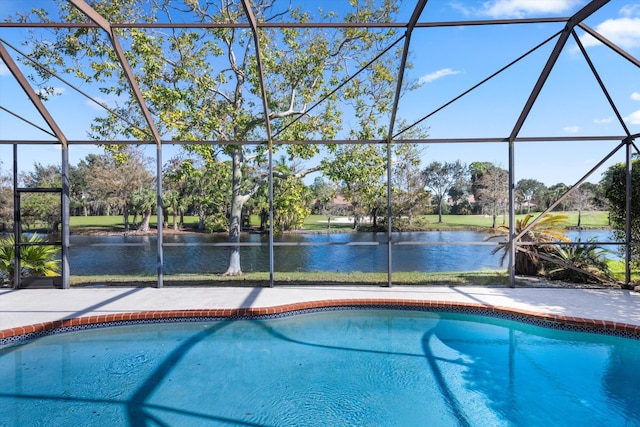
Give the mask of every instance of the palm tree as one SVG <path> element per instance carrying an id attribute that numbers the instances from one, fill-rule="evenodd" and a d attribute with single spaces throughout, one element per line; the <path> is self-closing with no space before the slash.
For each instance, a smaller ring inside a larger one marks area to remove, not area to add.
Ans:
<path id="1" fill-rule="evenodd" d="M 60 260 L 56 258 L 60 248 L 52 245 L 42 245 L 46 240 L 34 234 L 30 239 L 23 238 L 22 241 L 31 245 L 21 246 L 21 266 L 22 274 L 26 276 L 56 276 L 60 274 Z M 0 274 L 5 274 L 12 285 L 15 277 L 15 241 L 13 235 L 0 241 Z"/>
<path id="2" fill-rule="evenodd" d="M 565 234 L 568 221 L 568 217 L 564 215 L 558 215 L 546 214 L 523 234 L 518 238 L 516 243 L 520 242 L 533 243 L 547 243 L 559 241 L 564 242 L 569 241 Z M 554 250 L 554 246 L 544 245 L 524 245 L 517 248 L 515 256 L 515 274 L 524 275 L 536 275 L 540 272 L 541 265 L 538 257 L 538 253 L 548 253 Z M 516 236 L 520 235 L 532 222 L 534 215 L 528 213 L 524 218 L 516 220 L 515 231 Z M 507 242 L 503 242 L 500 246 L 496 247 L 492 253 L 496 253 L 503 249 L 504 252 L 501 258 L 503 264 L 509 253 Z M 498 238 L 504 238 L 504 234 L 509 232 L 509 227 L 503 225 L 496 228 L 500 233 L 488 237 L 487 240 Z"/>
<path id="3" fill-rule="evenodd" d="M 552 262 L 545 263 L 546 275 L 552 279 L 585 283 L 600 282 L 612 280 L 612 275 L 607 262 L 605 255 L 607 251 L 601 250 L 595 243 L 593 238 L 583 244 L 579 238 L 575 241 L 580 244 L 572 245 L 554 245 L 554 251 L 548 254 L 549 258 L 557 261 L 557 264 Z"/>

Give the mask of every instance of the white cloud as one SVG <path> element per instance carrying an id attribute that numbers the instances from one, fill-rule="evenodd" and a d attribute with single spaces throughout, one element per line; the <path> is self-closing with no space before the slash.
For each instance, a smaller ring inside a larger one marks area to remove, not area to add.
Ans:
<path id="1" fill-rule="evenodd" d="M 472 15 L 473 11 L 474 10 L 467 5 L 461 2 L 452 2 L 449 4 L 451 8 L 461 13 L 466 16 Z"/>
<path id="2" fill-rule="evenodd" d="M 421 76 L 418 81 L 420 85 L 432 82 L 440 78 L 444 77 L 448 75 L 455 75 L 460 73 L 460 71 L 456 71 L 449 68 L 445 68 L 432 73 Z"/>
<path id="3" fill-rule="evenodd" d="M 598 125 L 607 124 L 611 123 L 614 121 L 614 117 L 607 117 L 609 118 L 598 119 L 594 119 L 594 121 L 593 122 Z"/>
<path id="4" fill-rule="evenodd" d="M 8 68 L 4 63 L 5 62 L 0 62 L 0 76 L 5 76 L 10 74 L 10 72 Z"/>
<path id="5" fill-rule="evenodd" d="M 628 116 L 623 119 L 633 125 L 640 125 L 640 110 L 636 110 L 638 111 L 633 112 Z"/>
<path id="6" fill-rule="evenodd" d="M 609 19 L 597 25 L 594 30 L 604 37 L 620 47 L 624 49 L 630 49 L 640 47 L 640 17 L 622 17 L 624 18 Z M 589 35 L 584 35 L 581 40 L 585 47 L 598 45 L 601 43 Z"/>
<path id="7" fill-rule="evenodd" d="M 578 126 L 568 126 L 563 129 L 566 133 L 577 133 L 580 129 L 580 127 Z"/>
<path id="8" fill-rule="evenodd" d="M 480 12 L 481 14 L 496 18 L 523 18 L 531 15 L 556 14 L 570 11 L 572 7 L 580 3 L 580 0 L 553 0 L 549 1 L 537 0 L 492 0 L 484 3 Z"/>
<path id="9" fill-rule="evenodd" d="M 620 10 L 620 13 L 625 16 L 640 16 L 640 4 L 637 4 L 633 5 L 627 5 L 623 6 Z"/>
<path id="10" fill-rule="evenodd" d="M 633 92 L 631 95 L 631 99 L 635 101 L 640 101 L 640 92 Z"/>

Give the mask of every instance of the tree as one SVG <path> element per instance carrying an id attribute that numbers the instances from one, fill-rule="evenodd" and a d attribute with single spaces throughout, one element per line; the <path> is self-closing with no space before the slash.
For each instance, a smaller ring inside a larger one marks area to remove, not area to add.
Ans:
<path id="1" fill-rule="evenodd" d="M 469 171 L 470 183 L 470 190 L 476 202 L 480 201 L 480 196 L 479 192 L 481 188 L 480 184 L 480 180 L 487 170 L 495 167 L 492 163 L 488 162 L 481 162 L 477 161 L 471 163 L 468 167 Z M 484 207 L 480 203 L 476 203 L 476 208 L 474 211 L 479 214 Z"/>
<path id="2" fill-rule="evenodd" d="M 20 203 L 20 212 L 24 223 L 31 224 L 37 224 L 43 222 L 47 225 L 47 231 L 52 232 L 57 232 L 62 221 L 61 212 L 61 198 L 60 194 L 50 193 L 28 193 L 21 194 Z M 44 166 L 35 162 L 33 171 L 23 173 L 21 177 L 25 188 L 61 188 L 62 176 L 61 167 L 52 165 Z"/>
<path id="3" fill-rule="evenodd" d="M 596 210 L 602 210 L 606 209 L 606 201 L 604 192 L 601 184 L 599 183 L 585 182 L 581 184 L 582 190 L 588 193 L 590 197 L 589 204 Z"/>
<path id="4" fill-rule="evenodd" d="M 261 100 L 261 90 L 252 35 L 246 28 L 209 28 L 194 30 L 189 28 L 155 31 L 133 28 L 116 32 L 122 44 L 127 47 L 127 57 L 135 71 L 138 83 L 154 116 L 160 134 L 177 140 L 236 141 L 265 140 L 265 118 Z M 337 93 L 331 95 L 311 111 L 307 106 L 314 100 L 330 92 L 343 79 L 378 55 L 396 33 L 394 29 L 348 28 L 319 30 L 300 27 L 278 29 L 263 27 L 259 33 L 268 102 L 272 128 L 280 140 L 333 139 L 341 129 L 341 111 L 337 108 L 338 98 L 350 105 L 354 132 L 363 137 L 377 135 L 384 140 L 377 121 L 389 113 L 392 104 L 395 76 L 392 66 L 401 53 L 399 49 L 391 50 Z M 56 29 L 55 40 L 30 40 L 33 57 L 47 68 L 57 68 L 74 73 L 78 78 L 99 83 L 101 92 L 120 96 L 116 111 L 129 122 L 124 122 L 114 115 L 97 117 L 92 128 L 93 136 L 102 140 L 126 137 L 148 139 L 148 132 L 139 128 L 144 121 L 124 74 L 120 72 L 110 44 L 97 29 Z M 260 171 L 260 178 L 250 186 L 245 185 L 245 172 L 249 162 L 264 164 L 266 145 L 210 144 L 187 146 L 206 160 L 214 158 L 219 153 L 229 157 L 232 163 L 229 226 L 229 242 L 239 243 L 243 206 L 267 180 L 266 170 Z M 169 3 L 158 0 L 140 1 L 93 1 L 94 9 L 106 19 L 117 22 L 137 22 L 172 21 L 174 10 Z M 190 14 L 195 21 L 204 24 L 247 21 L 239 1 L 218 0 L 209 2 L 188 1 L 180 12 Z M 334 20 L 340 15 L 345 22 L 389 23 L 397 8 L 395 0 L 363 0 L 344 12 L 319 10 L 319 15 Z M 263 22 L 286 19 L 298 24 L 307 21 L 310 17 L 290 5 L 269 1 L 252 3 L 254 17 Z M 295 144 L 285 147 L 290 156 L 308 160 L 319 151 L 314 145 Z M 233 247 L 226 275 L 241 275 L 239 245 Z M 83 14 L 63 2 L 60 9 L 66 21 L 85 21 Z M 41 10 L 36 19 L 48 19 Z"/>
<path id="5" fill-rule="evenodd" d="M 545 275 L 554 280 L 562 280 L 577 283 L 600 283 L 612 280 L 612 275 L 606 257 L 606 251 L 599 248 L 595 243 L 593 239 L 583 243 L 578 239 L 575 245 L 555 245 L 553 250 L 548 253 L 549 258 L 557 262 L 544 262 L 545 268 Z"/>
<path id="6" fill-rule="evenodd" d="M 216 159 L 211 159 L 207 161 L 188 159 L 179 164 L 179 168 L 174 170 L 172 175 L 184 181 L 184 194 L 188 202 L 184 204 L 185 208 L 175 207 L 179 209 L 186 209 L 187 204 L 198 217 L 198 229 L 210 231 L 228 231 L 228 220 L 230 188 L 230 178 L 232 171 L 232 166 L 230 162 L 221 162 Z"/>
<path id="7" fill-rule="evenodd" d="M 2 163 L 0 160 L 0 232 L 4 232 L 7 228 L 6 224 L 11 224 L 13 221 L 13 193 L 11 176 L 2 173 Z"/>
<path id="8" fill-rule="evenodd" d="M 46 240 L 34 233 L 29 239 L 23 237 L 22 242 L 31 244 L 20 247 L 21 263 L 21 274 L 29 276 L 56 276 L 60 274 L 60 261 L 57 256 L 61 247 L 50 245 L 44 245 Z M 15 243 L 14 236 L 10 235 L 9 237 L 0 241 L 0 273 L 5 274 L 10 284 L 13 284 L 15 279 Z"/>
<path id="9" fill-rule="evenodd" d="M 562 183 L 558 183 L 549 187 L 545 193 L 544 197 L 545 203 L 545 207 L 548 208 L 552 204 L 558 200 L 561 196 L 567 192 L 569 188 L 566 184 Z M 563 201 L 553 209 L 559 211 L 566 211 L 566 203 Z"/>
<path id="10" fill-rule="evenodd" d="M 523 218 L 516 220 L 515 229 L 515 234 L 520 235 L 525 229 L 529 228 L 518 240 L 518 242 L 537 243 L 564 242 L 569 241 L 565 234 L 566 233 L 567 217 L 563 215 L 558 215 L 546 214 L 531 227 L 530 226 L 534 219 L 534 215 L 528 214 Z M 539 260 L 538 253 L 552 253 L 557 247 L 552 245 L 528 245 L 517 248 L 515 256 L 514 270 L 515 274 L 533 276 L 538 274 L 542 265 Z M 504 243 L 494 249 L 493 254 L 503 250 L 501 261 L 503 264 L 508 255 L 509 249 L 508 245 Z M 487 239 L 501 238 L 510 231 L 508 226 L 501 226 L 496 229 L 502 234 L 496 234 L 488 237 Z"/>
<path id="11" fill-rule="evenodd" d="M 626 167 L 624 163 L 619 163 L 610 167 L 604 172 L 600 183 L 603 189 L 604 194 L 608 204 L 610 221 L 616 238 L 620 241 L 624 241 L 626 233 L 626 220 L 627 216 L 626 211 L 627 196 L 626 189 Z M 632 161 L 631 170 L 631 209 L 629 213 L 631 221 L 631 233 L 630 240 L 634 242 L 640 241 L 640 158 Z M 636 266 L 640 264 L 640 247 L 632 245 L 630 256 L 632 261 Z M 623 245 L 621 250 L 624 254 L 625 249 Z"/>
<path id="12" fill-rule="evenodd" d="M 424 189 L 424 185 L 420 170 L 422 150 L 414 144 L 403 144 L 396 149 L 394 156 L 394 161 L 392 167 L 392 207 L 393 215 L 402 222 L 405 216 L 409 226 L 411 226 L 415 214 L 424 210 L 429 200 L 429 195 Z"/>
<path id="13" fill-rule="evenodd" d="M 69 186 L 71 210 L 71 214 L 86 216 L 90 215 L 92 211 L 91 201 L 87 196 L 89 192 L 87 184 L 87 179 L 90 173 L 88 159 L 96 155 L 91 154 L 85 159 L 80 160 L 76 166 L 70 165 L 69 172 Z"/>
<path id="14" fill-rule="evenodd" d="M 98 156 L 87 157 L 89 172 L 86 181 L 88 195 L 93 204 L 104 208 L 108 216 L 113 208 L 123 216 L 124 227 L 127 232 L 130 228 L 129 220 L 131 205 L 131 194 L 138 189 L 152 187 L 154 183 L 154 177 L 147 168 L 150 159 L 144 157 L 141 152 L 133 148 L 127 148 L 125 156 L 118 157 L 108 153 Z"/>
<path id="15" fill-rule="evenodd" d="M 326 176 L 340 186 L 345 199 L 351 203 L 350 213 L 354 219 L 353 229 L 356 229 L 364 216 L 371 216 L 373 223 L 373 227 L 376 228 L 378 213 L 386 203 L 382 202 L 386 194 L 385 178 L 386 174 L 386 162 L 384 154 L 385 147 L 371 144 L 353 144 L 337 147 L 334 158 L 323 160 L 323 169 Z"/>
<path id="16" fill-rule="evenodd" d="M 582 185 L 576 188 L 573 188 L 572 192 L 568 196 L 568 200 L 565 204 L 572 210 L 577 210 L 578 216 L 576 227 L 581 227 L 581 216 L 583 210 L 589 210 L 593 209 L 594 205 L 593 200 L 595 195 L 586 188 L 590 188 Z"/>
<path id="17" fill-rule="evenodd" d="M 288 163 L 285 157 L 281 156 L 274 166 L 274 175 L 282 177 L 274 181 L 273 186 L 273 225 L 276 232 L 280 232 L 302 228 L 305 219 L 311 212 L 311 192 L 309 188 L 305 186 L 302 180 L 296 173 L 297 167 L 296 163 Z M 269 199 L 266 185 L 260 189 L 256 199 L 256 207 L 264 221 L 261 221 L 261 228 L 265 227 L 269 209 Z"/>
<path id="18" fill-rule="evenodd" d="M 492 228 L 496 228 L 497 222 L 497 215 L 505 210 L 508 202 L 508 171 L 494 165 L 490 165 L 478 180 L 476 184 L 477 188 L 478 201 L 492 216 Z"/>
<path id="19" fill-rule="evenodd" d="M 458 161 L 441 163 L 437 161 L 433 161 L 422 171 L 425 187 L 433 191 L 438 208 L 438 223 L 442 223 L 442 205 L 444 202 L 444 198 L 452 188 L 460 185 L 464 178 L 467 171 L 467 167 Z"/>
<path id="20" fill-rule="evenodd" d="M 530 213 L 532 205 L 534 202 L 538 205 L 547 187 L 540 181 L 533 179 L 521 179 L 516 184 L 515 191 L 517 199 L 526 206 L 526 213 Z"/>
<path id="21" fill-rule="evenodd" d="M 169 214 L 173 215 L 173 229 L 178 230 L 179 226 L 184 224 L 184 216 L 191 202 L 190 198 L 191 182 L 196 170 L 193 165 L 196 159 L 175 157 L 168 161 L 164 167 L 163 176 L 163 213 L 166 219 Z"/>
<path id="22" fill-rule="evenodd" d="M 131 211 L 134 215 L 134 224 L 136 224 L 137 215 L 140 214 L 141 218 L 140 225 L 137 226 L 137 230 L 141 232 L 148 232 L 150 228 L 150 220 L 153 210 L 156 206 L 156 192 L 154 188 L 146 187 L 141 187 L 130 193 L 128 203 Z"/>
<path id="23" fill-rule="evenodd" d="M 321 176 L 317 176 L 314 180 L 310 187 L 311 195 L 313 201 L 312 208 L 312 213 L 314 212 L 318 214 L 327 216 L 327 229 L 331 229 L 331 223 L 332 217 L 339 215 L 345 215 L 346 213 L 343 205 L 335 203 L 338 193 L 338 189 L 336 185 L 329 181 L 325 181 Z"/>

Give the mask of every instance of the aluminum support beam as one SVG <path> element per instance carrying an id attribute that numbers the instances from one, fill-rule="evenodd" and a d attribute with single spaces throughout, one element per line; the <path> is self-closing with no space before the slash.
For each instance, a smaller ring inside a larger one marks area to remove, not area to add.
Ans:
<path id="1" fill-rule="evenodd" d="M 296 22 L 256 22 L 257 28 L 330 28 L 334 29 L 345 28 L 385 29 L 390 28 L 405 28 L 409 27 L 409 22 L 306 22 L 302 23 Z M 562 23 L 567 21 L 567 17 L 552 17 L 548 18 L 528 18 L 454 21 L 424 22 L 415 24 L 416 28 L 461 27 L 466 26 L 500 25 L 521 24 L 554 23 Z M 250 27 L 247 23 L 218 22 L 206 23 L 185 23 L 173 22 L 169 23 L 155 22 L 151 23 L 145 22 L 123 23 L 111 23 L 112 28 L 171 29 L 245 29 Z M 15 28 L 96 28 L 96 23 L 80 22 L 35 22 L 15 22 L 0 22 L 0 27 Z"/>
<path id="2" fill-rule="evenodd" d="M 103 17 L 83 0 L 68 0 L 103 30 L 107 33 L 125 75 L 134 94 L 134 96 L 140 108 L 157 146 L 157 157 L 158 161 L 157 180 L 157 262 L 158 289 L 163 286 L 163 256 L 162 221 L 163 215 L 161 159 L 162 141 L 154 120 L 143 96 L 132 69 L 124 53 L 124 51 L 118 39 L 110 22 Z"/>
<path id="3" fill-rule="evenodd" d="M 515 263 L 516 241 L 525 231 L 521 232 L 517 237 L 515 231 L 515 185 L 514 181 L 515 169 L 515 141 L 521 129 L 544 85 L 566 43 L 571 35 L 575 26 L 606 4 L 610 0 L 593 0 L 570 18 L 567 22 L 564 29 L 560 34 L 558 39 L 521 113 L 509 137 L 509 220 L 509 266 L 510 286 L 515 287 Z"/>
<path id="4" fill-rule="evenodd" d="M 19 209 L 20 203 L 18 188 L 18 145 L 14 143 L 13 148 L 13 199 L 14 203 L 13 216 L 14 224 L 13 222 L 14 246 L 14 281 L 13 285 L 14 289 L 18 289 L 20 286 L 21 272 L 21 247 L 19 243 L 21 242 L 21 222 Z"/>
<path id="5" fill-rule="evenodd" d="M 405 33 L 405 39 L 398 75 L 394 99 L 387 136 L 387 145 L 386 149 L 387 161 L 387 249 L 387 274 L 388 278 L 387 283 L 388 288 L 392 285 L 392 247 L 391 243 L 392 235 L 392 167 L 391 156 L 392 158 L 391 148 L 393 140 L 394 126 L 401 93 L 412 33 L 418 20 L 424 9 L 428 0 L 419 0 L 412 14 Z"/>
<path id="6" fill-rule="evenodd" d="M 130 120 L 115 110 L 106 106 L 106 105 L 79 88 L 75 85 L 39 63 L 33 58 L 11 44 L 4 39 L 0 38 L 0 43 L 3 43 L 20 55 L 31 62 L 39 70 L 57 79 L 101 108 L 104 109 L 127 124 L 145 134 L 145 130 L 140 128 Z M 26 120 L 14 114 L 17 117 L 24 121 Z M 33 126 L 38 127 L 30 123 Z"/>
<path id="7" fill-rule="evenodd" d="M 70 288 L 68 255 L 69 245 L 69 181 L 68 146 L 66 137 L 24 75 L 13 60 L 4 46 L 0 42 L 0 56 L 12 74 L 60 143 L 62 148 L 61 166 L 62 170 L 62 197 L 61 202 L 62 230 L 61 264 L 62 288 Z M 21 252 L 20 248 L 21 236 L 20 209 L 20 200 L 17 195 L 14 199 L 14 213 L 15 263 L 14 285 L 17 289 L 20 285 L 21 267 Z M 14 194 L 18 195 L 17 188 L 17 146 L 14 144 Z"/>
<path id="8" fill-rule="evenodd" d="M 271 128 L 270 115 L 268 101 L 262 63 L 262 55 L 260 46 L 257 22 L 253 13 L 249 0 L 242 0 L 242 4 L 251 26 L 252 30 L 256 53 L 257 68 L 259 79 L 265 120 L 265 124 L 267 136 L 269 168 L 268 184 L 269 188 L 269 275 L 269 286 L 274 287 L 274 247 L 273 236 L 274 234 L 273 215 L 273 138 Z"/>
<path id="9" fill-rule="evenodd" d="M 117 56 L 125 76 L 129 83 L 135 98 L 141 110 L 155 142 L 160 145 L 161 139 L 153 118 L 147 106 L 132 69 L 124 53 L 124 51 L 115 32 L 110 23 L 83 0 L 69 0 L 71 3 L 106 32 Z"/>
<path id="10" fill-rule="evenodd" d="M 533 220 L 529 224 L 528 226 L 521 230 L 519 234 L 515 236 L 516 240 L 520 238 L 532 228 L 548 213 L 552 211 L 557 206 L 577 188 L 586 181 L 586 179 L 609 160 L 612 156 L 618 152 L 625 143 L 625 140 L 619 144 L 607 155 L 602 159 L 588 172 L 545 210 Z"/>
<path id="11" fill-rule="evenodd" d="M 632 141 L 630 138 L 624 141 L 626 145 L 626 185 L 625 224 L 625 280 L 624 287 L 628 288 L 632 287 L 631 282 L 631 251 L 632 247 L 631 243 L 632 239 L 632 220 L 631 216 L 632 208 L 632 166 L 633 160 Z"/>
<path id="12" fill-rule="evenodd" d="M 605 45 L 616 52 L 623 57 L 635 65 L 640 68 L 640 60 L 634 57 L 627 52 L 622 49 L 609 40 L 604 37 L 599 33 L 592 29 L 584 23 L 581 23 L 577 25 Z"/>
<path id="13" fill-rule="evenodd" d="M 65 136 L 31 85 L 13 60 L 4 46 L 0 42 L 0 56 L 6 65 L 29 99 L 50 128 L 57 139 L 64 145 L 66 145 L 67 141 Z"/>
<path id="14" fill-rule="evenodd" d="M 508 264 L 509 286 L 515 289 L 515 262 L 516 258 L 515 213 L 515 179 L 514 175 L 515 171 L 515 142 L 511 140 L 508 145 L 508 204 L 509 229 L 508 250 Z"/>
<path id="15" fill-rule="evenodd" d="M 593 0 L 571 17 L 568 21 L 547 61 L 511 133 L 508 141 L 514 141 L 521 129 L 536 100 L 557 60 L 572 32 L 575 26 L 581 22 L 610 1 L 608 0 Z"/>
<path id="16" fill-rule="evenodd" d="M 69 153 L 69 148 L 67 144 L 63 144 L 61 152 L 61 173 L 62 183 L 61 206 L 61 261 L 62 289 L 70 289 L 70 265 L 69 258 L 70 236 L 70 176 Z"/>
<path id="17" fill-rule="evenodd" d="M 587 52 L 579 38 L 573 30 L 572 32 L 574 39 L 586 61 L 589 66 L 592 73 L 596 79 L 609 104 L 617 118 L 619 123 L 624 130 L 627 135 L 630 136 L 630 132 L 612 98 L 609 93 L 596 68 L 590 58 Z"/>

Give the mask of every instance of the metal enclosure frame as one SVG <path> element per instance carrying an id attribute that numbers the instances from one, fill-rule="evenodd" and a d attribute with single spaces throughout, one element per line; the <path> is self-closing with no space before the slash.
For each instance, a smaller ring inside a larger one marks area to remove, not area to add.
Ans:
<path id="1" fill-rule="evenodd" d="M 270 238 L 269 242 L 270 286 L 274 286 L 273 236 L 273 146 L 277 144 L 321 144 L 327 141 L 277 141 L 278 132 L 273 135 L 269 118 L 268 96 L 261 64 L 261 49 L 258 33 L 261 28 L 400 28 L 405 31 L 388 49 L 403 41 L 402 59 L 397 71 L 397 81 L 387 140 L 348 140 L 328 141 L 335 144 L 385 144 L 387 148 L 387 209 L 388 219 L 386 235 L 388 286 L 392 286 L 392 268 L 391 179 L 392 170 L 391 155 L 391 144 L 410 143 L 432 144 L 501 142 L 508 146 L 509 200 L 509 272 L 511 286 L 515 285 L 514 263 L 516 250 L 526 250 L 526 246 L 519 245 L 517 241 L 535 222 L 517 235 L 515 231 L 515 181 L 514 177 L 516 144 L 523 142 L 594 141 L 620 141 L 620 145 L 579 181 L 574 189 L 619 149 L 626 146 L 628 195 L 626 213 L 630 213 L 631 155 L 638 134 L 632 135 L 627 128 L 617 108 L 575 32 L 577 26 L 640 69 L 640 61 L 583 23 L 585 19 L 607 4 L 609 0 L 593 0 L 572 16 L 565 18 L 513 19 L 454 22 L 419 22 L 428 0 L 417 0 L 410 21 L 384 24 L 364 23 L 341 23 L 311 22 L 302 24 L 261 22 L 254 16 L 251 0 L 239 0 L 249 23 L 193 24 L 149 23 L 139 24 L 109 22 L 83 0 L 67 0 L 91 21 L 86 23 L 53 22 L 37 23 L 2 22 L 0 28 L 79 28 L 84 27 L 99 28 L 107 35 L 144 117 L 152 138 L 150 141 L 107 141 L 111 144 L 152 144 L 156 145 L 157 213 L 159 220 L 163 217 L 162 198 L 162 153 L 164 144 L 265 144 L 269 155 Z M 416 28 L 461 26 L 525 24 L 563 22 L 566 26 L 557 35 L 557 41 L 527 100 L 509 136 L 496 138 L 398 139 L 401 134 L 477 88 L 528 54 L 529 52 L 468 90 L 427 115 L 409 127 L 398 132 L 394 129 L 402 85 L 413 32 Z M 266 141 L 179 141 L 162 139 L 116 33 L 116 28 L 246 28 L 253 33 L 264 113 L 266 118 Z M 559 137 L 520 137 L 519 133 L 566 43 L 573 36 L 624 130 L 623 135 L 613 136 Z M 62 280 L 64 289 L 70 286 L 68 251 L 69 247 L 69 144 L 95 144 L 97 141 L 75 140 L 69 142 L 26 77 L 12 59 L 5 46 L 16 49 L 0 37 L 0 56 L 51 130 L 40 129 L 56 138 L 62 149 L 62 186 L 61 191 L 62 221 Z M 157 287 L 163 287 L 164 267 L 162 227 L 157 228 Z M 630 218 L 627 214 L 626 265 L 626 285 L 630 285 L 630 268 L 629 249 L 633 244 L 630 240 Z M 12 141 L 0 140 L 0 144 L 29 144 L 50 143 L 46 141 Z M 30 124 L 28 120 L 13 112 L 10 105 L 0 108 Z M 544 213 L 552 209 L 573 190 L 569 190 Z M 14 188 L 17 192 L 17 168 L 14 167 Z M 75 87 L 74 88 L 88 98 L 93 99 Z M 366 67 L 374 63 L 378 57 L 372 60 Z M 19 259 L 19 243 L 16 248 Z"/>

